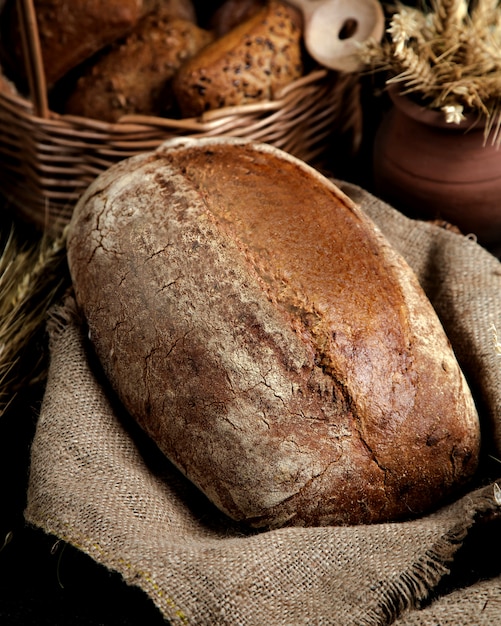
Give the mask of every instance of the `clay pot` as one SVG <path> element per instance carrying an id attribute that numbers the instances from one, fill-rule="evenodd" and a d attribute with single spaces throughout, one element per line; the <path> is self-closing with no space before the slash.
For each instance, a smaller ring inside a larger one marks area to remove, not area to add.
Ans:
<path id="1" fill-rule="evenodd" d="M 385 116 L 376 134 L 373 155 L 373 171 L 374 193 L 407 215 L 420 219 L 440 219 L 458 227 L 462 233 L 475 235 L 479 243 L 489 248 L 498 248 L 501 244 L 501 149 L 484 141 L 484 127 L 477 117 L 465 121 L 459 124 L 446 123 L 443 113 L 425 108 L 409 98 L 390 90 L 393 106 Z"/>

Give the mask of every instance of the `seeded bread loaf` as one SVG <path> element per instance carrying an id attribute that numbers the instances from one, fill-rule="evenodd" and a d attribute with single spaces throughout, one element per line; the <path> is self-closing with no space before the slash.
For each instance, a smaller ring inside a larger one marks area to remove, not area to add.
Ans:
<path id="1" fill-rule="evenodd" d="M 182 66 L 174 79 L 173 88 L 183 117 L 194 117 L 213 109 L 272 100 L 278 90 L 301 76 L 303 72 L 301 45 L 302 37 L 302 19 L 298 10 L 279 0 L 269 0 L 264 7 L 199 52 Z"/>
<path id="2" fill-rule="evenodd" d="M 88 325 L 90 339 L 110 382 L 127 409 L 175 465 L 228 516 L 259 528 L 289 525 L 357 524 L 403 519 L 430 509 L 463 487 L 475 472 L 479 451 L 479 423 L 472 396 L 437 316 L 409 267 L 364 213 L 329 181 L 302 162 L 270 146 L 223 138 L 171 141 L 158 150 L 122 162 L 100 176 L 78 202 L 68 233 L 68 259 L 76 297 Z"/>

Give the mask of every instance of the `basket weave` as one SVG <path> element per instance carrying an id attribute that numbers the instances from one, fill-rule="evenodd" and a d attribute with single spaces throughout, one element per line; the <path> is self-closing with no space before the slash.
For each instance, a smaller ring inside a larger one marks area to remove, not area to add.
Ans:
<path id="1" fill-rule="evenodd" d="M 171 137 L 182 136 L 198 137 L 220 135 L 232 135 L 270 143 L 311 164 L 325 152 L 336 135 L 349 135 L 353 151 L 357 148 L 361 134 L 361 120 L 358 79 L 356 75 L 340 74 L 322 69 L 315 70 L 288 85 L 278 93 L 273 101 L 209 111 L 199 118 L 175 119 L 134 115 L 124 117 L 115 124 L 86 118 L 57 114 L 49 109 L 35 13 L 32 0 L 17 0 L 21 35 L 31 99 L 0 92 L 0 154 L 2 161 L 0 172 L 0 188 L 8 203 L 23 217 L 35 225 L 53 233 L 60 233 L 71 216 L 74 204 L 92 180 L 99 174 L 117 161 L 154 148 Z"/>

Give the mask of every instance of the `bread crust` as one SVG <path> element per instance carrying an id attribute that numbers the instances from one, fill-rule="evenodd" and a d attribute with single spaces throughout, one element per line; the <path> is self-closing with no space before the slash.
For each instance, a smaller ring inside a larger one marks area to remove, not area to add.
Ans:
<path id="1" fill-rule="evenodd" d="M 268 0 L 224 0 L 219 6 L 210 19 L 210 26 L 214 31 L 216 37 L 220 37 L 226 34 L 241 23 L 249 18 L 263 8 Z"/>
<path id="2" fill-rule="evenodd" d="M 223 512 L 256 527 L 370 523 L 404 518 L 426 511 L 461 488 L 472 477 L 478 461 L 480 434 L 474 402 L 440 322 L 411 270 L 364 213 L 327 179 L 298 160 L 269 146 L 221 138 L 171 141 L 157 151 L 122 162 L 99 177 L 77 204 L 69 231 L 68 258 L 77 300 L 87 321 L 92 342 L 109 379 L 125 406 L 168 456 Z"/>
<path id="3" fill-rule="evenodd" d="M 35 0 L 34 4 L 47 85 L 50 88 L 73 69 L 109 45 L 131 32 L 139 23 L 141 19 L 159 7 L 165 12 L 169 12 L 171 17 L 195 21 L 196 16 L 192 0 L 108 0 L 104 3 L 100 0 Z M 18 19 L 15 2 L 11 2 L 3 18 L 5 27 L 2 33 L 10 50 L 11 70 L 20 76 L 24 76 L 24 64 L 19 40 Z"/>
<path id="4" fill-rule="evenodd" d="M 109 48 L 95 61 L 79 79 L 65 106 L 65 113 L 112 122 L 117 122 L 122 116 L 130 114 L 165 115 L 174 107 L 175 103 L 171 88 L 171 80 L 181 65 L 213 39 L 212 34 L 188 20 L 172 19 L 169 11 L 158 10 L 147 16 L 132 33 Z"/>
<path id="5" fill-rule="evenodd" d="M 279 90 L 303 74 L 302 47 L 302 19 L 297 9 L 280 0 L 269 0 L 264 7 L 207 46 L 182 66 L 174 79 L 173 87 L 182 117 L 196 117 L 209 110 L 273 100 Z"/>

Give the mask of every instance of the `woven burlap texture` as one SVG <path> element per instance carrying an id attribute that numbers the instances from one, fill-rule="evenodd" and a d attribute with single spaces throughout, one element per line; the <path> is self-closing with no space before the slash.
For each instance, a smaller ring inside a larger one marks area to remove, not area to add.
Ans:
<path id="1" fill-rule="evenodd" d="M 171 625 L 244 626 L 384 625 L 413 626 L 457 624 L 482 626 L 501 622 L 501 576 L 490 579 L 427 602 L 453 563 L 456 553 L 475 524 L 491 523 L 501 516 L 501 498 L 495 484 L 478 485 L 455 502 L 417 520 L 369 526 L 277 529 L 263 532 L 248 531 L 219 513 L 159 452 L 119 406 L 103 378 L 71 296 L 52 312 L 49 320 L 50 360 L 47 385 L 32 447 L 26 520 L 84 551 L 101 564 L 120 573 L 128 583 L 142 587 Z M 493 446 L 490 451 L 501 456 L 501 429 L 496 420 L 501 400 L 501 357 L 497 352 L 493 328 L 501 328 L 501 263 L 473 241 L 435 225 L 411 221 L 361 188 L 338 181 L 339 186 L 364 208 L 413 267 L 443 321 L 481 409 L 482 426 Z"/>

